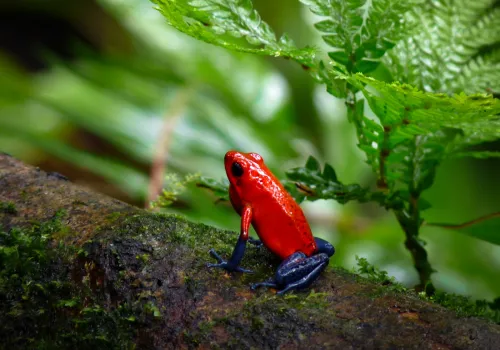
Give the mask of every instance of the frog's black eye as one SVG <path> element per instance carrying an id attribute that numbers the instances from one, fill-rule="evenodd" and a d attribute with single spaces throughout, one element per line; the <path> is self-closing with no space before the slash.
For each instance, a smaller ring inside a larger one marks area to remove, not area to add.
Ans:
<path id="1" fill-rule="evenodd" d="M 243 170 L 242 166 L 238 162 L 234 162 L 231 167 L 231 171 L 233 176 L 238 177 L 242 176 L 243 174 Z"/>

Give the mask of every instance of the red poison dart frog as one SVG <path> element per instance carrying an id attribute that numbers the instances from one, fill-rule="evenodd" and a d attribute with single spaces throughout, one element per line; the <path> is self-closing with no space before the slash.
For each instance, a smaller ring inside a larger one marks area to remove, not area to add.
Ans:
<path id="1" fill-rule="evenodd" d="M 207 265 L 211 267 L 219 267 L 231 272 L 253 272 L 239 266 L 244 254 L 247 241 L 255 245 L 263 245 L 283 260 L 276 272 L 274 278 L 264 282 L 253 284 L 252 289 L 262 286 L 278 289 L 278 295 L 291 290 L 306 288 L 316 279 L 329 263 L 329 259 L 335 252 L 334 247 L 328 242 L 320 238 L 315 238 L 312 234 L 308 223 L 300 207 L 264 163 L 263 159 L 258 153 L 243 153 L 235 151 L 228 151 L 224 160 L 226 173 L 230 183 L 229 195 L 232 205 L 241 218 L 240 235 L 229 261 L 225 261 L 211 248 L 210 253 L 219 263 Z M 254 240 L 248 237 L 251 223 L 261 240 Z"/>

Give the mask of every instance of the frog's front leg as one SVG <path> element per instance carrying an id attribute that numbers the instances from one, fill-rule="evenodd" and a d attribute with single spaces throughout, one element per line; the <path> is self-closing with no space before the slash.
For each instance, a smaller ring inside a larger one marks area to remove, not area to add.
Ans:
<path id="1" fill-rule="evenodd" d="M 315 238 L 317 245 L 317 254 L 307 257 L 303 252 L 296 252 L 283 261 L 277 269 L 274 279 L 264 282 L 255 284 L 250 287 L 253 289 L 263 286 L 279 289 L 278 294 L 283 294 L 290 290 L 293 290 L 306 288 L 314 282 L 329 263 L 329 257 L 333 255 L 335 251 L 334 247 L 328 242 L 319 238 Z"/>
<path id="2" fill-rule="evenodd" d="M 249 237 L 248 232 L 250 227 L 252 215 L 252 211 L 250 206 L 248 206 L 243 208 L 241 218 L 241 224 L 240 235 L 236 244 L 233 250 L 233 252 L 229 261 L 226 261 L 216 253 L 214 249 L 210 249 L 209 253 L 219 262 L 215 264 L 209 263 L 208 262 L 207 267 L 213 267 L 222 268 L 230 272 L 241 272 L 252 273 L 252 271 L 241 267 L 239 265 L 244 255 L 246 247 L 247 242 Z"/>

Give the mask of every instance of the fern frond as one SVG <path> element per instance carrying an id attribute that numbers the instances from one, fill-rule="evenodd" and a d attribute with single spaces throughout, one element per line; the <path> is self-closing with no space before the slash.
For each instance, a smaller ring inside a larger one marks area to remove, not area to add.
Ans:
<path id="1" fill-rule="evenodd" d="M 363 93 L 373 111 L 379 119 L 378 123 L 363 117 L 363 134 L 359 135 L 360 147 L 367 155 L 367 161 L 378 175 L 383 177 L 389 187 L 402 183 L 408 185 L 416 180 L 411 173 L 420 174 L 421 185 L 414 184 L 420 191 L 428 187 L 437 166 L 444 158 L 457 154 L 464 156 L 468 154 L 467 147 L 500 138 L 500 101 L 485 94 L 467 95 L 462 93 L 452 96 L 441 93 L 428 93 L 406 84 L 382 82 L 358 73 L 348 78 L 349 83 L 359 88 Z M 471 157 L 476 153 L 470 151 Z M 429 178 L 424 176 L 427 171 Z"/>
<path id="2" fill-rule="evenodd" d="M 500 62 L 493 62 L 480 56 L 475 59 L 471 60 L 468 64 L 463 67 L 461 73 L 457 77 L 454 83 L 455 88 L 466 93 L 474 93 L 477 87 L 483 87 L 484 91 L 500 91 Z"/>
<path id="3" fill-rule="evenodd" d="M 456 158 L 465 157 L 471 157 L 479 159 L 496 158 L 500 158 L 500 152 L 490 151 L 473 151 L 469 152 L 458 152 L 453 154 L 452 157 Z"/>
<path id="4" fill-rule="evenodd" d="M 315 58 L 315 49 L 310 47 L 299 49 L 291 39 L 285 34 L 278 39 L 273 31 L 267 23 L 263 21 L 258 13 L 253 7 L 251 0 L 152 0 L 171 26 L 182 32 L 200 40 L 236 51 L 246 52 L 279 57 L 291 58 L 308 67 L 312 66 Z"/>
<path id="5" fill-rule="evenodd" d="M 424 90 L 434 92 L 444 92 L 449 94 L 466 90 L 470 93 L 485 92 L 497 85 L 496 75 L 489 79 L 489 74 L 497 67 L 484 65 L 482 55 L 486 48 L 498 45 L 500 38 L 500 8 L 490 9 L 495 4 L 493 0 L 468 1 L 464 0 L 437 0 L 427 2 L 421 6 L 413 8 L 407 15 L 407 21 L 413 23 L 414 29 L 412 34 L 398 43 L 383 59 L 384 62 L 393 75 L 394 80 L 415 85 Z M 474 74 L 474 79 L 466 84 L 463 83 Z"/>
<path id="6" fill-rule="evenodd" d="M 485 61 L 492 62 L 500 62 L 500 47 L 495 47 L 497 48 L 492 48 L 492 49 L 485 53 L 484 58 Z M 500 45 L 496 45 L 499 46 L 500 46 Z"/>
<path id="7" fill-rule="evenodd" d="M 338 63 L 345 65 L 350 72 L 369 72 L 376 68 L 381 58 L 405 33 L 403 15 L 412 5 L 413 1 L 385 0 L 299 0 L 304 4 L 315 14 L 326 19 L 315 24 L 316 29 L 323 33 L 323 40 L 335 50 L 329 52 L 329 56 Z"/>

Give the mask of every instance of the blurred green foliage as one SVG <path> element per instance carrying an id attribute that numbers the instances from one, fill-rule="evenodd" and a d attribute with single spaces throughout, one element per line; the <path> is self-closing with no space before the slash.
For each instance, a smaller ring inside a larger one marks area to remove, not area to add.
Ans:
<path id="1" fill-rule="evenodd" d="M 498 161 L 450 157 L 488 156 L 499 149 L 468 146 L 499 139 L 498 100 L 482 96 L 453 98 L 437 94 L 464 91 L 471 93 L 498 92 L 498 26 L 499 11 L 493 0 L 470 4 L 464 1 L 411 2 L 375 1 L 301 1 L 305 6 L 287 2 L 241 1 L 156 1 L 173 27 L 217 46 L 192 39 L 165 24 L 165 19 L 147 2 L 132 0 L 102 0 L 98 3 L 118 22 L 133 44 L 133 52 L 106 54 L 89 51 L 78 45 L 79 58 L 71 63 L 44 51 L 51 68 L 38 74 L 28 74 L 5 54 L 0 64 L 0 149 L 27 161 L 40 164 L 53 157 L 61 164 L 69 164 L 84 173 L 67 173 L 64 166 L 48 165 L 83 183 L 90 173 L 99 177 L 89 184 L 114 196 L 117 192 L 132 203 L 142 203 L 147 197 L 150 168 L 162 137 L 166 139 L 163 154 L 167 171 L 184 175 L 198 173 L 211 178 L 224 179 L 223 155 L 229 148 L 260 153 L 272 171 L 284 180 L 286 171 L 304 165 L 310 155 L 333 166 L 337 178 L 371 192 L 377 180 L 382 193 L 386 186 L 391 192 L 407 190 L 414 179 L 406 162 L 419 156 L 430 173 L 412 184 L 422 192 L 429 176 L 435 185 L 425 192 L 425 200 L 434 206 L 424 212 L 426 221 L 460 223 L 500 209 L 500 191 L 495 175 L 500 169 Z M 408 286 L 419 280 L 403 244 L 404 239 L 396 219 L 376 206 L 351 203 L 343 206 L 333 201 L 319 200 L 302 204 L 316 234 L 331 241 L 338 249 L 332 263 L 349 267 L 356 265 L 354 255 L 363 256 Z M 491 300 L 500 294 L 500 281 L 496 278 L 500 267 L 500 247 L 440 228 L 424 226 L 420 233 L 434 269 L 433 281 L 437 288 Z M 204 189 L 189 185 L 189 191 L 180 192 L 168 210 L 181 213 L 195 220 L 236 230 L 240 219 L 228 204 Z M 457 23 L 463 28 L 482 33 L 455 37 Z M 247 53 L 294 59 L 298 65 Z M 379 167 L 384 148 L 393 151 L 384 160 L 385 168 Z M 500 228 L 495 224 L 482 230 L 493 236 Z M 325 83 L 330 94 L 312 81 Z M 409 192 L 403 194 L 403 201 L 408 205 Z M 227 52 L 226 46 L 242 52 Z M 331 15 L 339 10 L 345 17 Z M 413 86 L 396 84 L 395 79 Z M 405 117 L 415 122 L 405 125 Z M 382 126 L 391 125 L 389 133 Z M 186 102 L 175 106 L 180 98 Z"/>

